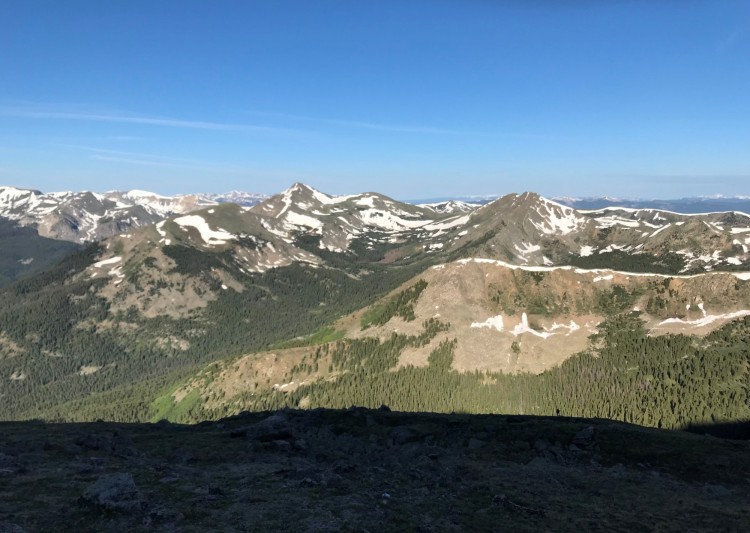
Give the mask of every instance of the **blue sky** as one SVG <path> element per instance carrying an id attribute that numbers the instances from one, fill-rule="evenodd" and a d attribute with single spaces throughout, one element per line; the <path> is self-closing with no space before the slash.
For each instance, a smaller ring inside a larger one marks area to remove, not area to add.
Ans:
<path id="1" fill-rule="evenodd" d="M 0 183 L 47 190 L 74 189 L 102 190 L 140 188 L 167 194 L 238 189 L 273 194 L 300 180 L 333 194 L 375 190 L 401 199 L 532 191 L 550 195 L 672 198 L 690 195 L 750 195 L 750 3 L 744 1 L 650 0 L 339 0 L 149 1 L 5 0 L 0 11 Z"/>

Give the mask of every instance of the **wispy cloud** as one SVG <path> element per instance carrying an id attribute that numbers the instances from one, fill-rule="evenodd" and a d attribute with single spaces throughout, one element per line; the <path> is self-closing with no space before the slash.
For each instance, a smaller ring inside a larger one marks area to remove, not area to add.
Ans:
<path id="1" fill-rule="evenodd" d="M 150 116 L 132 113 L 118 112 L 94 112 L 74 110 L 51 109 L 47 106 L 43 107 L 0 105 L 0 116 L 19 118 L 55 120 L 83 121 L 125 123 L 165 127 L 222 131 L 239 131 L 261 133 L 302 133 L 298 130 L 292 129 L 258 125 L 189 120 L 168 117 Z"/>
<path id="2" fill-rule="evenodd" d="M 450 129 L 438 128 L 426 126 L 415 126 L 405 125 L 383 124 L 358 121 L 327 119 L 320 121 L 333 125 L 337 125 L 341 126 L 382 131 L 408 133 L 420 133 L 444 135 L 469 135 L 471 132 Z"/>
<path id="3" fill-rule="evenodd" d="M 56 146 L 88 152 L 90 160 L 120 163 L 143 166 L 200 169 L 227 172 L 235 172 L 244 173 L 249 171 L 245 167 L 210 161 L 195 159 L 183 158 L 146 153 L 108 149 L 82 145 L 66 144 L 60 144 Z"/>
<path id="4" fill-rule="evenodd" d="M 335 118 L 324 118 L 301 115 L 261 111 L 250 111 L 249 114 L 272 118 L 303 122 L 313 124 L 336 126 L 343 128 L 350 128 L 399 133 L 459 136 L 490 137 L 539 140 L 552 140 L 571 139 L 571 136 L 496 129 L 489 129 L 485 131 L 476 131 L 437 127 L 429 125 L 410 125 L 381 123 L 357 120 L 347 120 Z"/>
<path id="5" fill-rule="evenodd" d="M 134 165 L 157 167 L 187 168 L 191 168 L 193 165 L 175 163 L 171 163 L 163 161 L 139 159 L 111 156 L 101 154 L 91 155 L 89 159 L 101 161 L 123 163 Z"/>
<path id="6" fill-rule="evenodd" d="M 116 141 L 127 142 L 137 142 L 150 140 L 145 137 L 135 136 L 119 135 L 115 135 L 111 136 L 105 138 L 104 140 Z"/>
<path id="7" fill-rule="evenodd" d="M 392 124 L 355 120 L 346 120 L 335 118 L 324 118 L 282 113 L 255 111 L 251 114 L 285 119 L 350 128 L 363 129 L 388 132 L 425 134 L 448 135 L 472 135 L 474 132 L 454 129 L 435 127 L 428 125 L 414 125 Z"/>

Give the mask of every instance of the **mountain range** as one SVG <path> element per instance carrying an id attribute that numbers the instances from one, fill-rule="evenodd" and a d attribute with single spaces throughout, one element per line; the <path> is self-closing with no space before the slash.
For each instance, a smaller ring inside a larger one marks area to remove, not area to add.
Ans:
<path id="1" fill-rule="evenodd" d="M 581 210 L 596 210 L 608 207 L 622 207 L 636 209 L 656 209 L 688 214 L 699 214 L 703 213 L 737 211 L 750 213 L 750 197 L 744 196 L 714 196 L 691 197 L 670 199 L 626 198 L 619 198 L 606 196 L 596 197 L 552 197 L 551 199 L 561 204 Z M 500 195 L 480 195 L 476 196 L 463 196 L 410 200 L 409 203 L 420 204 L 438 204 L 448 202 L 459 202 L 473 206 L 479 206 L 496 200 Z"/>
<path id="2" fill-rule="evenodd" d="M 1 196 L 7 220 L 44 233 L 67 225 L 64 218 L 91 221 L 76 231 L 56 229 L 57 239 L 94 242 L 60 253 L 58 262 L 1 289 L 5 308 L 0 311 L 0 392 L 9 418 L 113 419 L 142 420 L 164 417 L 187 421 L 279 406 L 341 406 L 349 402 L 377 406 L 385 397 L 407 410 L 490 409 L 549 414 L 552 400 L 577 412 L 603 405 L 598 397 L 586 408 L 562 393 L 582 378 L 571 370 L 591 356 L 589 367 L 604 364 L 599 354 L 613 349 L 610 361 L 624 356 L 612 346 L 638 345 L 676 368 L 684 362 L 682 350 L 665 351 L 662 339 L 691 338 L 701 356 L 706 380 L 715 370 L 711 361 L 726 336 L 736 335 L 750 308 L 750 216 L 736 211 L 693 215 L 653 209 L 617 207 L 581 211 L 532 193 L 510 194 L 480 206 L 457 203 L 410 205 L 373 192 L 335 197 L 299 183 L 250 207 L 201 196 L 167 198 L 140 192 L 42 194 L 5 188 Z M 699 408 L 735 416 L 749 410 L 747 402 L 715 404 L 698 394 L 699 403 L 682 413 L 676 407 L 650 408 L 639 423 L 673 425 L 695 421 Z M 675 376 L 661 380 L 649 369 L 652 389 L 671 402 Z M 533 377 L 525 389 L 540 391 L 535 408 L 518 400 L 520 383 Z M 449 402 L 418 383 L 442 383 L 452 391 Z M 737 394 L 748 375 L 742 371 L 738 382 L 722 377 L 726 394 Z M 614 366 L 601 369 L 600 382 L 618 379 Z M 625 403 L 611 416 L 628 420 L 633 407 Z M 424 396 L 402 396 L 408 388 Z M 644 373 L 652 361 L 637 365 Z M 608 416 L 594 409 L 590 416 Z"/>

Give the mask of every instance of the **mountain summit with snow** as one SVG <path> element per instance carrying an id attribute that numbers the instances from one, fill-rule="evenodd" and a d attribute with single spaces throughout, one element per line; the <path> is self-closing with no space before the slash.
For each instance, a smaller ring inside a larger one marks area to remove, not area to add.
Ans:
<path id="1" fill-rule="evenodd" d="M 169 198 L 142 191 L 115 193 L 42 193 L 4 188 L 0 197 L 8 216 L 43 229 L 66 218 L 67 235 L 98 242 L 76 249 L 31 277 L 0 290 L 4 304 L 0 312 L 0 389 L 7 414 L 51 418 L 80 404 L 81 415 L 113 409 L 161 419 L 172 409 L 191 415 L 263 408 L 296 393 L 292 407 L 306 407 L 344 391 L 353 376 L 368 380 L 360 390 L 367 394 L 379 390 L 369 379 L 389 379 L 402 369 L 477 375 L 477 387 L 493 386 L 486 372 L 535 373 L 561 367 L 568 358 L 590 347 L 590 340 L 611 313 L 642 317 L 655 336 L 671 332 L 705 332 L 750 315 L 750 216 L 735 212 L 689 215 L 651 209 L 609 208 L 584 212 L 529 192 L 509 194 L 474 209 L 411 205 L 371 191 L 335 197 L 300 182 L 252 207 L 194 197 Z M 13 256 L 11 264 L 36 266 L 51 247 L 47 238 L 43 252 Z M 174 374 L 188 377 L 178 388 L 165 386 Z M 30 272 L 16 268 L 9 283 Z M 134 396 L 118 396 L 130 385 Z M 212 364 L 191 377 L 192 369 Z"/>
<path id="2" fill-rule="evenodd" d="M 249 193 L 207 194 L 193 194 L 166 196 L 143 190 L 97 192 L 56 192 L 44 193 L 34 190 L 5 186 L 0 188 L 0 217 L 14 221 L 18 224 L 36 229 L 41 236 L 80 243 L 98 240 L 114 235 L 129 232 L 136 228 L 159 222 L 167 217 L 186 213 L 228 201 L 249 206 L 261 201 L 266 196 Z"/>

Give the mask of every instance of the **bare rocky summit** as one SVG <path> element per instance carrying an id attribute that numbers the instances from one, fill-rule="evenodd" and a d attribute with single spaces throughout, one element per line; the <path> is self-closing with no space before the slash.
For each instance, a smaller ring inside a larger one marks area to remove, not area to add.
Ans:
<path id="1" fill-rule="evenodd" d="M 551 417 L 410 414 L 355 408 L 343 411 L 318 410 L 244 414 L 200 425 L 87 423 L 83 424 L 3 423 L 0 428 L 0 531 L 371 531 L 521 531 L 746 530 L 750 524 L 750 504 L 747 499 L 750 443 L 685 433 L 648 429 L 607 421 Z"/>

